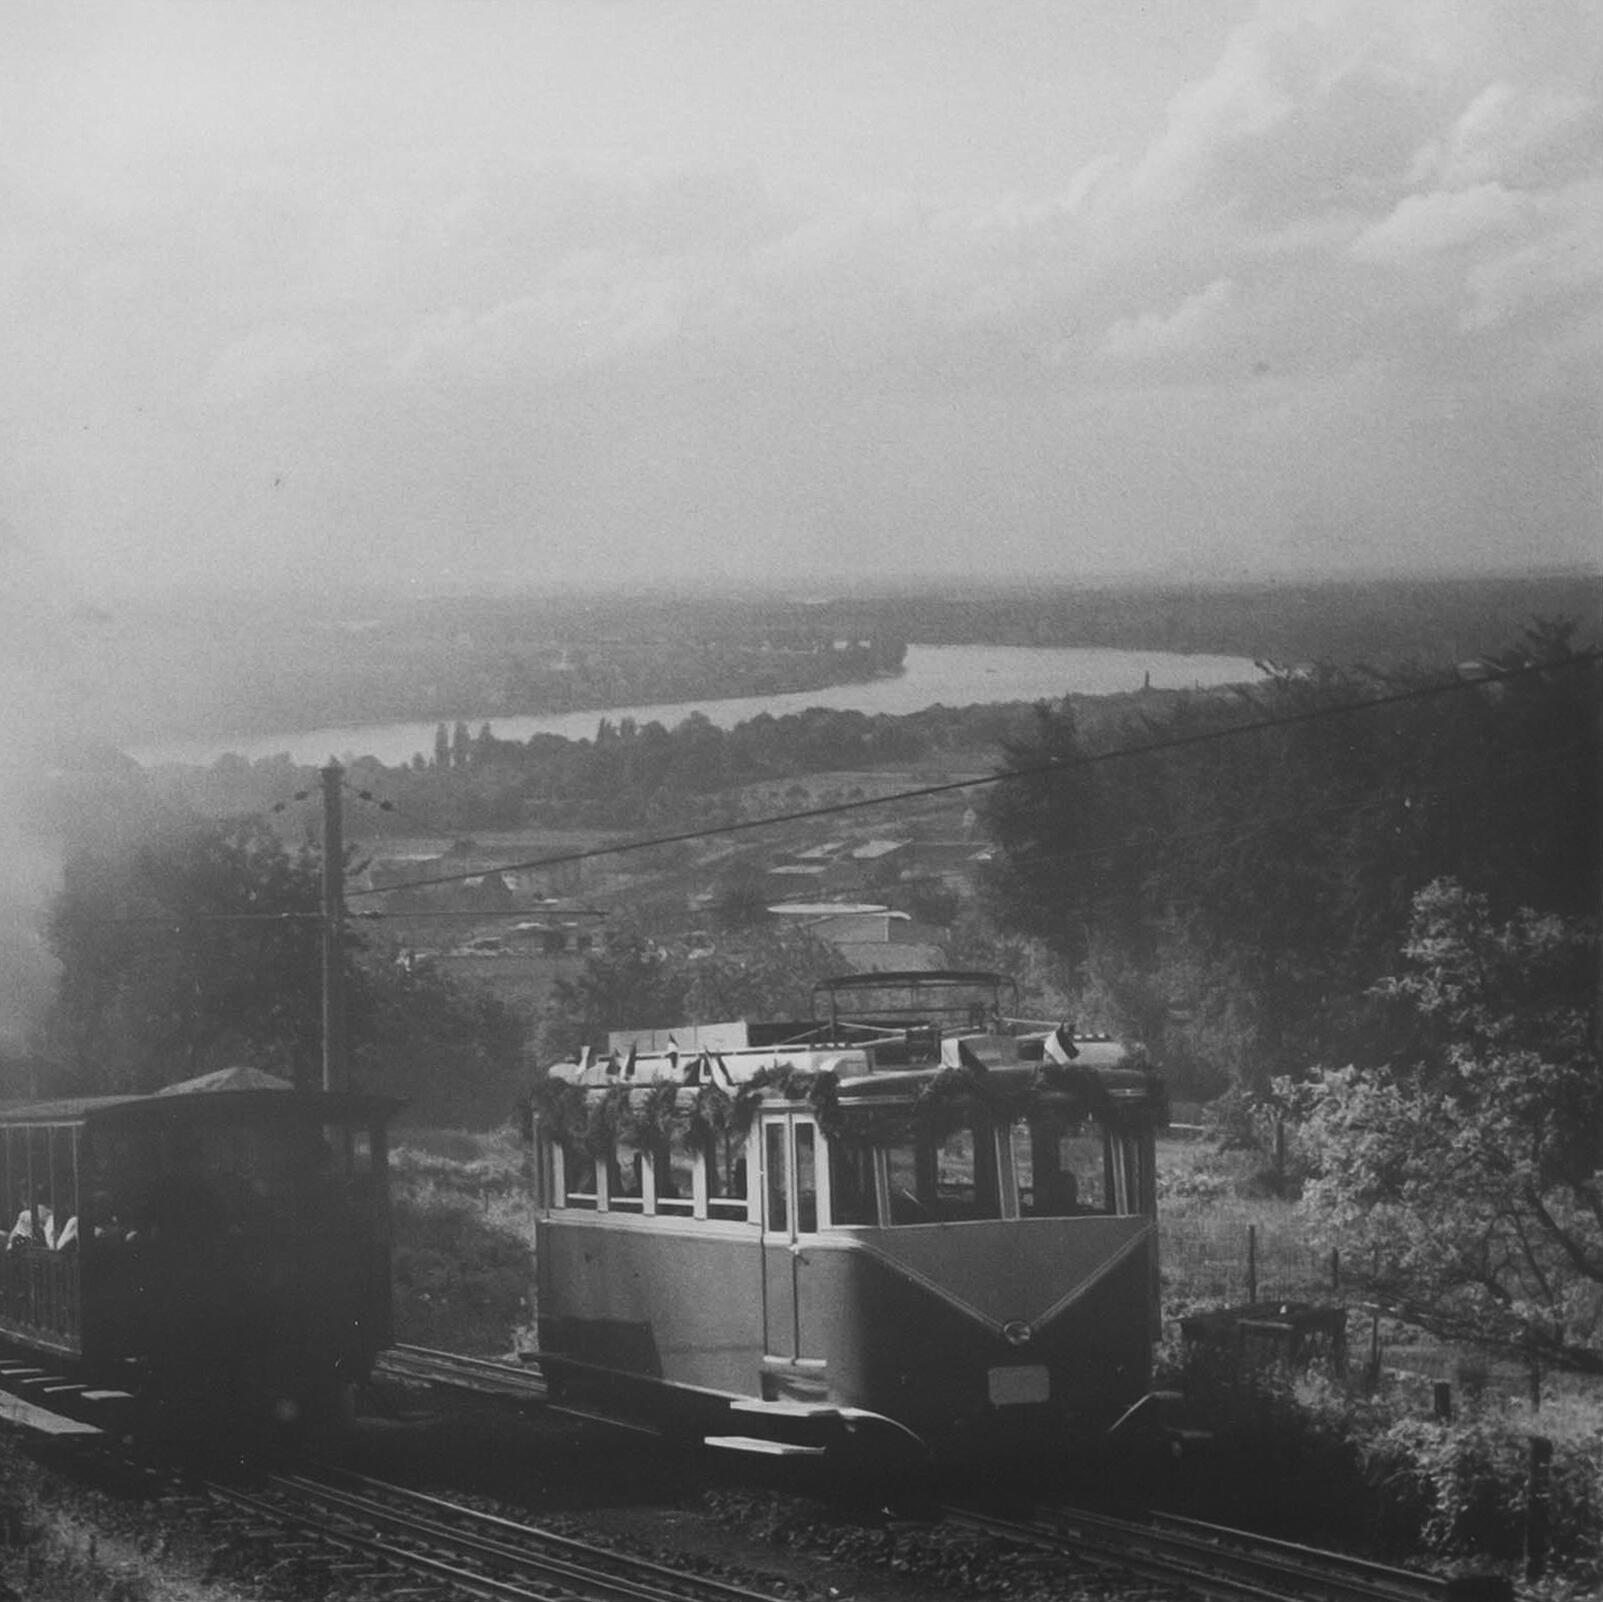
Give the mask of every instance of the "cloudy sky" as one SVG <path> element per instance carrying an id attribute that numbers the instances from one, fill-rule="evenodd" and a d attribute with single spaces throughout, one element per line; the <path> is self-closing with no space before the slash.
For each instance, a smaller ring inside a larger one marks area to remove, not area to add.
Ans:
<path id="1" fill-rule="evenodd" d="M 12 571 L 65 577 L 89 590 L 280 579 L 438 584 L 904 573 L 1223 575 L 1598 564 L 1601 179 L 1598 9 L 1579 0 L 1041 0 L 808 0 L 487 0 L 78 5 L 12 0 L 0 15 L 0 548 Z"/>

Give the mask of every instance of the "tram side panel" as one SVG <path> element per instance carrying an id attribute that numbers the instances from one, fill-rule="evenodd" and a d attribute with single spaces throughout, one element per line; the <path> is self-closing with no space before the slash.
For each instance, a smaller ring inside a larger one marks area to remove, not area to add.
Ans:
<path id="1" fill-rule="evenodd" d="M 748 1225 L 701 1221 L 678 1224 L 661 1218 L 619 1221 L 617 1215 L 553 1214 L 537 1222 L 537 1246 L 540 1280 L 539 1340 L 542 1359 L 566 1392 L 598 1396 L 606 1392 L 646 1406 L 665 1405 L 661 1385 L 736 1395 L 754 1395 L 763 1344 L 762 1269 L 757 1232 Z"/>

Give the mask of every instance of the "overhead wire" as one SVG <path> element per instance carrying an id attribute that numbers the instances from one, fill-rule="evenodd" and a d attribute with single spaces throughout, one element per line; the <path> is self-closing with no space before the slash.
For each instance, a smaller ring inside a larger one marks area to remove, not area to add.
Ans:
<path id="1" fill-rule="evenodd" d="M 510 872 L 522 872 L 858 810 L 1003 783 L 1014 779 L 1052 775 L 1120 759 L 1164 752 L 1242 735 L 1304 724 L 1506 682 L 1543 672 L 1570 669 L 1603 661 L 1603 652 L 1593 651 L 1555 662 L 1489 672 L 1473 679 L 1459 679 L 1357 701 L 1187 733 L 1183 735 L 998 771 L 992 774 L 719 825 L 419 879 L 392 886 L 348 890 L 347 899 L 461 883 Z M 1398 797 L 1388 796 L 1317 807 L 1260 821 L 1245 831 L 1230 823 L 1165 835 L 1166 840 L 1195 840 L 1234 828 L 1242 841 L 1303 817 L 1333 815 L 1397 803 Z M 176 918 L 153 915 L 98 920 L 110 924 L 181 925 L 192 922 L 321 921 L 320 910 L 264 913 L 205 913 Z M 363 922 L 428 917 L 460 917 L 490 921 L 526 913 L 502 909 L 402 911 L 357 909 L 348 915 Z M 1032 854 L 1031 862 L 1071 861 L 1131 849 L 1126 842 L 1060 853 Z M 545 905 L 525 910 L 529 913 L 607 915 L 603 909 L 566 909 Z M 1412 791 L 1418 797 L 1480 787 L 1479 778 L 1461 784 Z M 1561 752 L 1556 752 L 1552 763 L 1539 766 L 1556 766 Z"/>
<path id="2" fill-rule="evenodd" d="M 408 881 L 406 888 L 417 889 L 462 882 L 489 874 L 526 872 L 642 850 L 726 836 L 787 823 L 801 822 L 1083 768 L 1357 713 L 1364 713 L 1510 682 L 1540 673 L 1570 670 L 1603 661 L 1603 652 L 1591 651 L 1553 663 L 1539 663 L 1506 670 L 1489 670 L 1472 679 L 1456 679 L 1333 706 L 1321 706 L 1274 717 L 1190 732 L 1100 752 L 1082 753 L 984 775 L 903 790 L 875 797 L 861 797 L 788 812 L 619 842 L 484 868 Z M 349 890 L 348 898 L 386 893 L 372 887 Z"/>

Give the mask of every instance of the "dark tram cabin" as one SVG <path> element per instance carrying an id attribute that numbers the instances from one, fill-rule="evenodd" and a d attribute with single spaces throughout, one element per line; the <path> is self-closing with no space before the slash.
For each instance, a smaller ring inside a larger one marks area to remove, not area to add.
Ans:
<path id="1" fill-rule="evenodd" d="M 916 980 L 915 1006 L 869 1010 L 866 981 L 835 981 L 827 1018 L 816 1026 L 761 1026 L 790 1042 L 757 1045 L 744 1024 L 678 1031 L 678 1040 L 615 1038 L 609 1059 L 556 1064 L 535 1100 L 541 1193 L 538 1238 L 540 1364 L 556 1388 L 571 1399 L 654 1420 L 733 1449 L 855 1453 L 898 1443 L 947 1451 L 1023 1442 L 1061 1444 L 1105 1428 L 1146 1394 L 1158 1310 L 1153 1132 L 1166 1118 L 1162 1084 L 1115 1043 L 1007 1023 L 994 1001 L 960 1002 L 984 975 L 877 976 L 873 986 Z M 708 1119 L 707 1085 L 721 1087 L 723 1117 Z"/>
<path id="2" fill-rule="evenodd" d="M 255 1069 L 228 1069 L 145 1096 L 109 1097 L 0 1107 L 0 1195 L 6 1197 L 8 1238 L 0 1260 L 0 1345 L 59 1366 L 76 1380 L 132 1392 L 152 1428 L 171 1431 L 235 1421 L 270 1426 L 335 1420 L 391 1335 L 386 1123 L 396 1104 L 373 1096 L 300 1092 Z"/>

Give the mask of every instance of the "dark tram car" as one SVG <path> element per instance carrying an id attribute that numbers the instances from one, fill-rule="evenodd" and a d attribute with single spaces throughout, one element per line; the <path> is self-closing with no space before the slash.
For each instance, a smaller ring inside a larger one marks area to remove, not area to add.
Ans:
<path id="1" fill-rule="evenodd" d="M 876 1456 L 900 1448 L 971 1457 L 987 1448 L 1059 1450 L 1107 1428 L 1146 1394 L 1158 1310 L 1153 1132 L 1167 1117 L 1162 1084 L 1119 1045 L 1005 1017 L 1006 981 L 991 974 L 858 976 L 823 987 L 819 1022 L 784 1026 L 717 1025 L 664 1037 L 614 1037 L 608 1057 L 556 1064 L 535 1096 L 542 1192 L 538 1234 L 540 1364 L 560 1394 L 596 1407 L 645 1416 L 735 1450 Z"/>
<path id="2" fill-rule="evenodd" d="M 0 1262 L 0 1343 L 60 1368 L 77 1382 L 126 1391 L 136 1398 L 137 1424 L 157 1434 L 204 1432 L 222 1425 L 277 1427 L 337 1421 L 391 1333 L 386 1127 L 395 1103 L 366 1095 L 305 1093 L 254 1069 L 228 1069 L 148 1095 L 58 1101 L 0 1108 L 0 1184 L 12 1222 Z"/>

